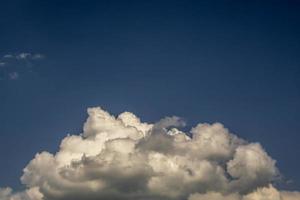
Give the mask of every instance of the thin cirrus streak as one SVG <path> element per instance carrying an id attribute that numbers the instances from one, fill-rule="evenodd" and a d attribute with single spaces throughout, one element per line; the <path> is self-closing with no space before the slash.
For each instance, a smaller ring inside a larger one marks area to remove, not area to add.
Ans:
<path id="1" fill-rule="evenodd" d="M 99 107 L 87 109 L 89 116 L 83 127 L 83 133 L 79 135 L 68 135 L 62 141 L 58 152 L 54 154 L 45 151 L 37 154 L 25 168 L 21 180 L 27 189 L 20 192 L 13 192 L 11 188 L 0 188 L 0 200 L 93 200 L 100 199 L 115 200 L 119 199 L 132 200 L 255 200 L 293 200 L 300 199 L 300 192 L 279 191 L 272 184 L 279 174 L 274 161 L 265 151 L 259 143 L 250 143 L 231 133 L 221 123 L 207 124 L 199 124 L 188 133 L 183 132 L 178 129 L 186 124 L 180 117 L 167 117 L 154 124 L 141 122 L 134 114 L 127 112 L 122 113 L 116 118 Z"/>

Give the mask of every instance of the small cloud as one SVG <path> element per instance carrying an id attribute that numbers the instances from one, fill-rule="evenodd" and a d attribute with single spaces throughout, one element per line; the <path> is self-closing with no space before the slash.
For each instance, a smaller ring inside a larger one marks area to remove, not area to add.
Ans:
<path id="1" fill-rule="evenodd" d="M 2 57 L 5 59 L 9 59 L 24 60 L 39 60 L 45 58 L 45 55 L 38 53 L 34 53 L 36 54 L 25 52 L 21 52 L 23 53 L 15 54 L 16 55 L 11 54 L 7 54 Z"/>
<path id="2" fill-rule="evenodd" d="M 34 54 L 32 57 L 33 60 L 39 60 L 45 58 L 45 56 L 41 54 Z"/>
<path id="3" fill-rule="evenodd" d="M 16 54 L 16 59 L 22 60 L 32 57 L 31 53 L 21 53 L 17 55 Z"/>
<path id="4" fill-rule="evenodd" d="M 17 80 L 19 77 L 19 73 L 17 72 L 13 72 L 9 73 L 9 79 L 12 80 Z"/>
<path id="5" fill-rule="evenodd" d="M 14 56 L 10 54 L 7 54 L 2 57 L 4 58 L 13 58 Z"/>
<path id="6" fill-rule="evenodd" d="M 0 56 L 0 71 L 2 76 L 1 80 L 15 80 L 19 79 L 19 77 L 30 72 L 33 72 L 35 64 L 36 64 L 41 60 L 45 58 L 45 55 L 44 55 L 40 53 L 36 53 L 22 52 L 23 53 L 10 54 L 6 54 L 2 56 Z"/>

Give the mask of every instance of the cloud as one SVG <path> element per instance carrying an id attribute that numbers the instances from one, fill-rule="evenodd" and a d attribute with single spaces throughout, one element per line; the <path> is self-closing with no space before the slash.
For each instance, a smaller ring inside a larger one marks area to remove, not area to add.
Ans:
<path id="1" fill-rule="evenodd" d="M 18 59 L 22 60 L 27 59 L 31 57 L 32 57 L 31 53 L 21 53 L 17 55 L 16 54 L 15 58 Z"/>
<path id="2" fill-rule="evenodd" d="M 2 57 L 4 58 L 13 58 L 14 56 L 10 54 L 7 54 Z"/>
<path id="3" fill-rule="evenodd" d="M 31 188 L 27 190 L 21 192 L 17 192 L 13 193 L 11 188 L 7 187 L 8 188 L 0 188 L 0 199 L 3 200 L 40 200 L 44 197 L 43 196 L 39 191 L 37 187 Z"/>
<path id="4" fill-rule="evenodd" d="M 283 191 L 281 192 L 276 189 L 271 185 L 268 185 L 270 186 L 260 188 L 246 195 L 241 195 L 237 193 L 225 194 L 220 193 L 216 192 L 210 192 L 202 194 L 197 193 L 195 194 L 190 195 L 189 199 L 187 200 L 294 200 L 298 200 L 300 196 L 300 192 L 291 192 Z"/>
<path id="5" fill-rule="evenodd" d="M 38 61 L 43 59 L 46 57 L 42 54 L 38 53 L 30 53 L 22 52 L 24 53 L 14 54 L 9 54 L 3 55 L 0 59 L 0 80 L 15 80 L 19 79 L 19 77 L 24 75 L 27 73 L 32 72 L 34 67 L 37 62 Z"/>
<path id="6" fill-rule="evenodd" d="M 40 54 L 34 54 L 32 57 L 33 61 L 34 60 L 44 59 L 46 57 L 44 55 Z"/>
<path id="7" fill-rule="evenodd" d="M 2 59 L 8 59 L 25 60 L 34 60 L 43 59 L 45 56 L 42 54 L 38 53 L 34 53 L 22 52 L 23 53 L 15 54 L 7 54 L 2 57 Z"/>
<path id="8" fill-rule="evenodd" d="M 19 192 L 14 192 L 9 188 L 0 189 L 0 200 L 94 200 L 98 199 L 115 200 L 247 200 L 294 200 L 300 198 L 300 194 L 296 192 L 280 191 L 273 187 L 272 183 L 279 175 L 275 160 L 270 157 L 259 143 L 249 143 L 233 134 L 220 123 L 208 124 L 198 124 L 188 134 L 178 129 L 186 124 L 180 117 L 167 117 L 154 124 L 141 122 L 133 113 L 125 112 L 116 117 L 110 114 L 99 107 L 88 109 L 88 117 L 83 127 L 83 133 L 76 135 L 67 135 L 62 141 L 58 151 L 54 154 L 45 151 L 36 154 L 23 171 L 21 179 L 27 190 Z"/>
<path id="9" fill-rule="evenodd" d="M 241 199 L 240 195 L 236 194 L 237 193 L 232 194 L 224 195 L 220 193 L 216 192 L 209 192 L 202 194 L 196 193 L 191 195 L 188 200 L 241 200 Z"/>

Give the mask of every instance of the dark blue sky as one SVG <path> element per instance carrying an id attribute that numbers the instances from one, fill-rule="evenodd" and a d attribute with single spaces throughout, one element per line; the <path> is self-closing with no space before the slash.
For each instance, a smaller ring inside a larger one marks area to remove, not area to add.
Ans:
<path id="1" fill-rule="evenodd" d="M 99 105 L 115 114 L 126 110 L 135 113 L 145 121 L 156 121 L 167 115 L 176 115 L 184 117 L 190 128 L 199 122 L 221 122 L 233 132 L 247 140 L 260 142 L 277 162 L 279 168 L 286 180 L 294 180 L 288 184 L 282 183 L 283 188 L 296 189 L 300 187 L 300 163 L 299 158 L 300 118 L 300 0 L 267 1 L 214 0 L 198 1 L 57 1 L 1 0 L 0 5 L 0 61 L 8 64 L 0 67 L 0 155 L 1 159 L 0 172 L 0 186 L 20 187 L 19 178 L 22 174 L 22 170 L 37 152 L 44 150 L 53 152 L 57 150 L 60 141 L 67 133 L 80 133 L 86 117 L 86 108 Z M 45 55 L 43 59 L 22 60 L 3 58 L 6 54 L 17 55 L 24 52 Z"/>

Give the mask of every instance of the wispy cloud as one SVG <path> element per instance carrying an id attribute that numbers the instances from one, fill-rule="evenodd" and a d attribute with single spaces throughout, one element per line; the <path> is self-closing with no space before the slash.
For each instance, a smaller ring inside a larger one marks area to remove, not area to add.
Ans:
<path id="1" fill-rule="evenodd" d="M 4 58 L 13 58 L 14 56 L 10 54 L 7 54 L 2 57 Z"/>
<path id="2" fill-rule="evenodd" d="M 27 58 L 31 57 L 31 53 L 21 53 L 17 55 L 16 54 L 16 59 L 29 59 Z"/>
<path id="3" fill-rule="evenodd" d="M 16 80 L 18 79 L 26 73 L 32 71 L 32 67 L 36 64 L 36 62 L 45 58 L 45 55 L 40 53 L 39 53 L 20 52 L 22 53 L 10 54 L 6 54 L 2 56 L 0 56 L 0 80 Z"/>
<path id="4" fill-rule="evenodd" d="M 23 53 L 13 54 L 7 54 L 2 56 L 2 59 L 9 59 L 26 60 L 34 60 L 41 59 L 45 58 L 45 55 L 39 53 L 35 53 L 21 52 Z"/>

